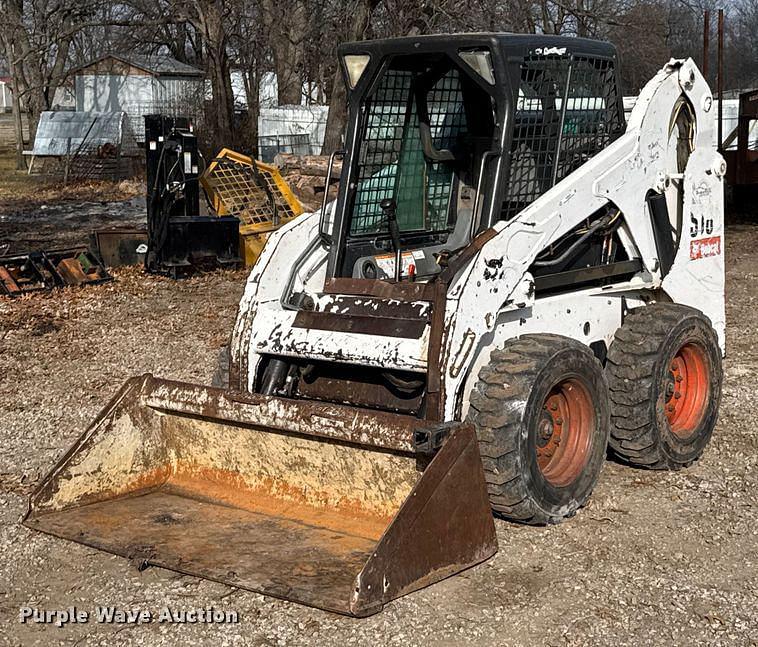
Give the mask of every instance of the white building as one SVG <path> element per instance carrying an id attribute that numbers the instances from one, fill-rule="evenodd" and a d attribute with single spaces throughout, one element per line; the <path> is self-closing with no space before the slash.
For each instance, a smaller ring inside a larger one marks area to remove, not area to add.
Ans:
<path id="1" fill-rule="evenodd" d="M 10 83 L 10 79 L 7 77 L 0 76 L 0 113 L 5 112 L 12 112 L 12 99 Z"/>
<path id="2" fill-rule="evenodd" d="M 140 141 L 144 132 L 143 115 L 154 113 L 197 116 L 202 115 L 204 90 L 203 71 L 169 57 L 110 54 L 77 69 L 75 75 L 76 110 L 80 112 L 126 112 L 131 120 L 133 130 Z"/>
<path id="3" fill-rule="evenodd" d="M 324 137 L 329 106 L 315 104 L 306 100 L 307 86 L 303 85 L 303 97 L 301 105 L 293 105 L 279 106 L 277 102 L 277 78 L 274 72 L 265 72 L 261 78 L 259 88 L 259 114 L 258 123 L 259 153 L 264 161 L 271 161 L 276 152 L 290 152 L 298 154 L 319 154 Z M 243 72 L 239 70 L 231 70 L 231 82 L 236 110 L 244 111 L 248 109 Z M 212 96 L 209 84 L 205 93 L 209 101 Z"/>

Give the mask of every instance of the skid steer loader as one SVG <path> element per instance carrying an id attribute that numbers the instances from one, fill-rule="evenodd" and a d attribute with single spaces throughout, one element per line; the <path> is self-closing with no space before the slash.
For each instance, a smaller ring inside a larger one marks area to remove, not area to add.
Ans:
<path id="1" fill-rule="evenodd" d="M 249 277 L 231 340 L 228 388 L 211 388 L 142 376 L 129 381 L 32 495 L 26 526 L 148 563 L 358 617 L 377 612 L 388 601 L 485 560 L 497 550 L 492 511 L 524 524 L 551 524 L 571 516 L 588 500 L 609 447 L 621 461 L 654 469 L 686 467 L 701 455 L 715 425 L 721 389 L 721 359 L 724 346 L 723 161 L 714 147 L 713 101 L 706 83 L 691 60 L 671 60 L 646 86 L 625 123 L 614 47 L 603 42 L 533 35 L 479 34 L 396 39 L 343 45 L 338 49 L 350 100 L 345 148 L 337 202 L 273 231 Z"/>

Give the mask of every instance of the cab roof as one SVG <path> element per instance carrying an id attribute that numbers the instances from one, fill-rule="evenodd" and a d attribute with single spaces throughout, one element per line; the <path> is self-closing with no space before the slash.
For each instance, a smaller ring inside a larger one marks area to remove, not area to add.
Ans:
<path id="1" fill-rule="evenodd" d="M 575 37 L 499 32 L 483 32 L 400 37 L 394 38 L 351 42 L 340 45 L 338 51 L 339 55 L 365 53 L 381 57 L 406 54 L 457 51 L 461 49 L 481 47 L 488 47 L 501 53 L 504 58 L 515 57 L 522 58 L 527 56 L 557 54 L 571 54 L 616 59 L 616 49 L 610 42 Z"/>

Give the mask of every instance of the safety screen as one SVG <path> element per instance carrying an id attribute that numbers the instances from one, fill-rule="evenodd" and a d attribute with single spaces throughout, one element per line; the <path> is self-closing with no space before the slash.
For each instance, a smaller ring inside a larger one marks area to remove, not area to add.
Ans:
<path id="1" fill-rule="evenodd" d="M 453 177 L 452 165 L 448 162 L 430 162 L 424 155 L 419 133 L 419 117 L 416 106 L 414 84 L 419 72 L 401 69 L 389 69 L 383 75 L 374 93 L 367 103 L 367 115 L 361 139 L 357 168 L 357 184 L 350 229 L 351 235 L 375 234 L 387 229 L 380 203 L 387 198 L 394 198 L 397 204 L 397 219 L 401 231 L 421 230 L 437 232 L 448 230 L 455 222 L 449 208 Z M 433 146 L 439 150 L 452 148 L 458 138 L 466 129 L 459 72 L 452 67 L 434 83 L 426 95 Z"/>
<path id="2" fill-rule="evenodd" d="M 451 71 L 440 79 L 429 94 L 427 98 L 434 147 L 439 150 L 456 148 L 459 136 L 467 130 L 460 80 L 457 72 Z M 439 230 L 455 223 L 448 221 L 452 174 L 448 164 L 437 163 L 428 165 L 426 189 L 431 229 Z"/>
<path id="3" fill-rule="evenodd" d="M 205 180 L 223 205 L 227 213 L 238 217 L 244 224 L 253 225 L 272 222 L 274 211 L 272 201 L 276 206 L 276 212 L 280 220 L 293 217 L 301 212 L 299 205 L 293 205 L 282 192 L 274 176 L 278 172 L 269 168 L 253 168 L 252 162 L 246 163 L 226 157 L 218 157 L 205 175 Z"/>
<path id="4" fill-rule="evenodd" d="M 521 65 L 519 90 L 516 103 L 509 178 L 502 215 L 507 221 L 605 147 L 623 132 L 625 125 L 619 102 L 612 60 L 575 56 L 541 56 L 526 58 Z"/>

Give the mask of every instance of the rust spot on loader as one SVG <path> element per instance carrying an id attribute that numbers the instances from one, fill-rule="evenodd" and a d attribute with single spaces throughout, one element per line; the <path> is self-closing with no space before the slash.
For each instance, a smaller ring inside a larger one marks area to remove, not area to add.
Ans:
<path id="1" fill-rule="evenodd" d="M 392 513 L 384 516 L 367 513 L 357 498 L 340 502 L 339 508 L 328 508 L 328 494 L 318 493 L 315 498 L 324 501 L 322 505 L 313 504 L 314 495 L 307 496 L 301 488 L 295 487 L 283 480 L 268 479 L 258 488 L 250 488 L 239 475 L 231 471 L 206 468 L 192 470 L 181 466 L 178 472 L 167 484 L 169 490 L 180 495 L 204 501 L 226 505 L 241 509 L 346 533 L 365 539 L 378 540 L 382 532 L 392 519 Z"/>

